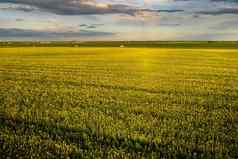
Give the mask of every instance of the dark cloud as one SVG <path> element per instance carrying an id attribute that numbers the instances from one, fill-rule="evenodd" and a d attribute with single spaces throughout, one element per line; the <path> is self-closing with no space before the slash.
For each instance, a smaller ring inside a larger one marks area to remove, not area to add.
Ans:
<path id="1" fill-rule="evenodd" d="M 238 3 L 238 0 L 212 0 L 210 1 L 217 2 L 227 2 Z"/>
<path id="2" fill-rule="evenodd" d="M 210 11 L 204 11 L 196 12 L 199 14 L 214 15 L 215 16 L 216 15 L 231 14 L 238 14 L 238 8 L 224 8 L 222 9 Z"/>
<path id="3" fill-rule="evenodd" d="M 7 6 L 0 8 L 0 10 L 15 10 L 27 12 L 32 12 L 30 11 L 36 10 L 36 8 L 32 6 L 26 5 L 9 5 L 11 6 Z M 0 2 L 1 4 L 2 2 L 3 1 Z"/>
<path id="4" fill-rule="evenodd" d="M 92 29 L 97 29 L 95 28 L 105 25 L 103 24 L 80 24 L 79 27 L 83 28 Z"/>
<path id="5" fill-rule="evenodd" d="M 108 32 L 91 31 L 87 30 L 80 30 L 80 32 L 59 32 L 43 31 L 39 31 L 23 29 L 17 29 L 13 28 L 9 29 L 0 28 L 0 38 L 38 38 L 72 38 L 77 37 L 75 38 L 86 37 L 92 37 L 103 36 L 107 36 L 114 35 L 114 33 Z"/>
<path id="6" fill-rule="evenodd" d="M 211 15 L 215 15 L 232 14 L 238 14 L 238 0 L 208 0 L 204 1 L 190 0 L 175 0 L 173 1 L 180 2 L 178 1 L 189 2 L 193 2 L 189 4 L 193 9 L 194 7 L 196 11 L 193 12 L 197 14 L 196 16 L 198 16 L 200 14 Z M 201 7 L 203 6 L 211 6 L 209 7 Z M 204 4 L 200 6 L 199 5 L 199 4 Z M 198 17 L 194 17 L 196 18 Z M 197 5 L 199 6 L 196 6 Z M 201 11 L 198 11 L 199 10 Z"/>
<path id="7" fill-rule="evenodd" d="M 17 18 L 16 20 L 17 22 L 21 22 L 25 20 L 21 18 Z"/>
<path id="8" fill-rule="evenodd" d="M 197 14 L 193 15 L 194 18 L 198 18 L 201 17 Z"/>
<path id="9" fill-rule="evenodd" d="M 90 29 L 94 29 L 97 28 L 97 27 L 93 25 L 90 25 L 86 28 Z"/>
<path id="10" fill-rule="evenodd" d="M 164 12 L 171 13 L 180 12 L 184 12 L 184 10 L 180 10 L 176 9 L 174 10 L 157 10 L 157 12 Z M 149 11 L 149 10 L 148 9 L 148 11 Z"/>
<path id="11" fill-rule="evenodd" d="M 81 24 L 78 26 L 83 27 L 88 27 L 88 25 L 86 24 Z"/>
<path id="12" fill-rule="evenodd" d="M 162 12 L 170 12 L 168 13 L 175 12 L 180 12 L 184 10 L 159 10 L 143 9 L 135 8 L 131 6 L 120 4 L 102 4 L 98 3 L 93 0 L 1 0 L 0 3 L 9 3 L 26 5 L 39 8 L 40 9 L 57 14 L 64 15 L 73 15 L 94 14 L 111 14 L 120 13 L 134 15 L 136 12 L 141 11 Z"/>
<path id="13" fill-rule="evenodd" d="M 132 14 L 133 12 L 134 11 L 127 6 L 125 5 L 116 5 L 118 4 L 113 5 L 109 5 L 105 6 L 99 5 L 93 1 L 91 0 L 42 0 L 2 0 L 0 3 L 7 3 L 22 4 L 30 6 L 33 6 L 44 10 L 58 14 L 67 15 L 89 14 L 99 14 L 118 13 L 123 13 Z"/>
<path id="14" fill-rule="evenodd" d="M 180 26 L 182 24 L 176 23 L 161 23 L 158 25 L 163 26 Z"/>
<path id="15" fill-rule="evenodd" d="M 236 3 L 237 2 L 238 4 L 238 0 L 210 0 L 208 1 L 215 2 L 226 2 L 231 3 L 229 2 L 234 3 L 235 2 Z M 173 0 L 176 1 L 198 1 L 196 0 Z"/>

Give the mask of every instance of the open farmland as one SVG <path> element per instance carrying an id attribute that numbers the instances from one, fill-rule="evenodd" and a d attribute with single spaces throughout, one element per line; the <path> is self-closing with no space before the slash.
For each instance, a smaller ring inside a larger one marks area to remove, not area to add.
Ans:
<path id="1" fill-rule="evenodd" d="M 0 158 L 88 158 L 232 158 L 238 158 L 238 49 L 228 49 L 224 48 L 218 49 L 209 48 L 205 49 L 191 48 L 144 48 L 86 47 L 82 48 L 64 47 L 9 47 L 0 49 Z"/>

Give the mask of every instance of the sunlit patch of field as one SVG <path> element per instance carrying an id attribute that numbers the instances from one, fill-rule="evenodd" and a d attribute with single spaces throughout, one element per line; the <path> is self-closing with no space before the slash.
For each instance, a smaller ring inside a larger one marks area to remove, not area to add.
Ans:
<path id="1" fill-rule="evenodd" d="M 155 158 L 238 158 L 238 50 L 227 49 L 183 49 L 137 48 L 51 48 L 24 47 L 20 48 L 0 48 L 0 158 L 28 157 L 37 158 L 65 157 L 76 158 Z"/>

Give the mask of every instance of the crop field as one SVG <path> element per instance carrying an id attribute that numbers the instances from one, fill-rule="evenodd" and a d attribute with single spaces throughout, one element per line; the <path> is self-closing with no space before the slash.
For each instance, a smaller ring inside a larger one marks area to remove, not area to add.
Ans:
<path id="1" fill-rule="evenodd" d="M 229 49 L 223 48 L 218 49 L 212 48 L 155 48 L 83 47 L 6 47 L 0 49 L 0 158 L 145 158 L 238 158 L 238 49 L 234 48 Z"/>

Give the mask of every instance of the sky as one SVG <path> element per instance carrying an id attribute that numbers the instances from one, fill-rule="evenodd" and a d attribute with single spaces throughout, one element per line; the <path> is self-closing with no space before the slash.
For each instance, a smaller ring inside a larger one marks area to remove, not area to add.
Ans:
<path id="1" fill-rule="evenodd" d="M 84 41 L 113 40 L 136 40 L 134 41 L 160 40 L 238 40 L 238 0 L 0 0 L 0 40 L 15 40 L 19 41 L 30 40 L 80 40 Z"/>

